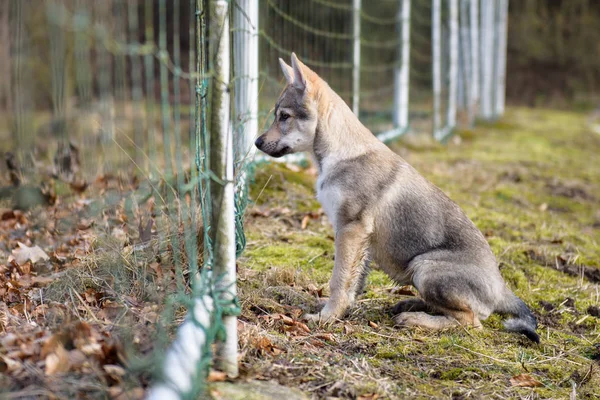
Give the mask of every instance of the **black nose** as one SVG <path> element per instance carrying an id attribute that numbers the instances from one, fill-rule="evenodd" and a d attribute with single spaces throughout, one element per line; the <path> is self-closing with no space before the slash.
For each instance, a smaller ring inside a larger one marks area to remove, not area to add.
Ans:
<path id="1" fill-rule="evenodd" d="M 264 141 L 262 137 L 261 135 L 260 138 L 259 136 L 255 142 L 255 146 L 258 148 L 261 148 L 262 144 L 263 146 Z"/>

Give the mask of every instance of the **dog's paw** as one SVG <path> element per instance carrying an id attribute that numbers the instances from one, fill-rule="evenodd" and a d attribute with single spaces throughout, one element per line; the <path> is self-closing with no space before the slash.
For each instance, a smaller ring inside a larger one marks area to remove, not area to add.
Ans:
<path id="1" fill-rule="evenodd" d="M 395 324 L 401 326 L 409 327 L 422 326 L 424 320 L 427 320 L 429 316 L 423 312 L 403 312 L 395 317 L 394 318 Z"/>
<path id="2" fill-rule="evenodd" d="M 320 314 L 318 313 L 314 314 L 306 314 L 302 316 L 302 320 L 306 321 L 319 322 L 320 322 Z"/>
<path id="3" fill-rule="evenodd" d="M 316 323 L 320 323 L 322 324 L 334 322 L 336 318 L 334 316 L 326 314 L 320 313 L 317 313 L 313 314 L 306 314 L 301 318 L 306 321 L 311 321 Z"/>

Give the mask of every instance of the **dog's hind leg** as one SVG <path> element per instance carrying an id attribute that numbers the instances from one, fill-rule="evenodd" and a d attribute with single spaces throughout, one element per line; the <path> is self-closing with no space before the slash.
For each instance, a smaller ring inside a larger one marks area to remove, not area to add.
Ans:
<path id="1" fill-rule="evenodd" d="M 419 326 L 432 329 L 441 329 L 458 325 L 472 326 L 477 328 L 481 327 L 480 319 L 486 319 L 493 309 L 493 294 L 491 287 L 484 282 L 482 277 L 472 272 L 469 266 L 458 267 L 452 263 L 435 260 L 422 260 L 412 267 L 414 268 L 413 283 L 424 302 L 414 301 L 414 305 L 432 310 L 441 315 L 435 316 L 427 314 L 418 309 L 400 313 L 395 319 L 399 325 L 412 326 Z"/>

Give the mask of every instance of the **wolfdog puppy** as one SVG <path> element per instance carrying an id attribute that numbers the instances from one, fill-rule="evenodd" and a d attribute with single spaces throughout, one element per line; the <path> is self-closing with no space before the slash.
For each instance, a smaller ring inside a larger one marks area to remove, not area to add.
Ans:
<path id="1" fill-rule="evenodd" d="M 307 320 L 330 321 L 341 318 L 363 288 L 371 259 L 398 284 L 411 284 L 419 291 L 419 298 L 402 301 L 395 306 L 395 322 L 400 325 L 439 329 L 460 325 L 481 327 L 481 322 L 494 312 L 511 315 L 504 323 L 506 330 L 522 333 L 535 342 L 539 342 L 536 320 L 527 306 L 506 285 L 500 273 L 496 259 L 483 235 L 457 205 L 364 127 L 342 99 L 317 74 L 301 63 L 293 53 L 290 66 L 280 59 L 281 67 L 287 83 L 275 106 L 275 118 L 270 128 L 255 141 L 257 148 L 275 158 L 298 152 L 309 152 L 318 168 L 317 197 L 335 230 L 335 257 L 329 297 L 320 313 L 304 315 Z"/>

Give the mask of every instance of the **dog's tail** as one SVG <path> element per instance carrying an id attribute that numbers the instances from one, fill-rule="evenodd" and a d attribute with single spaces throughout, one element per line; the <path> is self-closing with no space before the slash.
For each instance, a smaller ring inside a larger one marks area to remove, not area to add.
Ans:
<path id="1" fill-rule="evenodd" d="M 504 328 L 508 331 L 524 334 L 529 339 L 536 343 L 540 343 L 540 338 L 536 332 L 537 324 L 537 320 L 525 303 L 507 288 L 507 293 L 505 297 L 496 309 L 497 312 L 514 316 L 514 318 L 510 318 L 504 321 Z"/>

